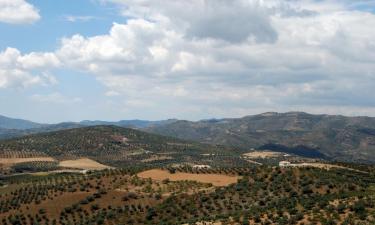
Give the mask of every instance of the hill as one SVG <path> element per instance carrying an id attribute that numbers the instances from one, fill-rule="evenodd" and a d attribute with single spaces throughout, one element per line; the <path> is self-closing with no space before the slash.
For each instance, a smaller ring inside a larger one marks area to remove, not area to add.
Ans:
<path id="1" fill-rule="evenodd" d="M 0 154 L 8 157 L 14 155 L 19 155 L 27 157 L 33 157 L 46 156 L 55 158 L 59 160 L 74 159 L 83 157 L 93 159 L 104 164 L 114 166 L 132 166 L 146 162 L 149 164 L 157 163 L 190 162 L 202 162 L 201 154 L 230 155 L 236 152 L 228 148 L 180 140 L 179 139 L 152 134 L 132 129 L 113 126 L 93 126 L 87 127 L 71 129 L 31 135 L 2 141 L 0 143 Z"/>
<path id="2" fill-rule="evenodd" d="M 28 135 L 91 126 L 105 125 L 112 126 L 128 127 L 166 136 L 172 136 L 176 138 L 209 144 L 222 145 L 247 151 L 252 149 L 277 151 L 294 154 L 305 157 L 321 158 L 330 160 L 375 163 L 375 118 L 369 117 L 348 117 L 336 115 L 313 115 L 301 112 L 275 113 L 271 112 L 242 118 L 212 119 L 195 122 L 183 120 L 166 120 L 158 121 L 136 120 L 123 120 L 115 122 L 101 121 L 83 121 L 76 123 L 72 122 L 46 125 L 35 125 L 36 127 L 28 129 L 0 128 L 0 139 L 6 139 Z"/>
<path id="3" fill-rule="evenodd" d="M 110 224 L 189 224 L 193 225 L 206 224 L 342 224 L 375 224 L 375 199 L 374 166 L 362 167 L 363 171 L 337 169 L 325 170 L 314 168 L 285 168 L 261 166 L 263 167 L 244 167 L 205 169 L 196 169 L 188 167 L 177 168 L 171 172 L 171 168 L 155 169 L 139 168 L 117 169 L 98 171 L 86 174 L 67 174 L 21 175 L 0 179 L 0 224 Z"/>
<path id="4" fill-rule="evenodd" d="M 70 129 L 83 127 L 85 126 L 78 123 L 69 122 L 65 122 L 65 123 L 52 124 L 46 125 L 39 127 L 27 129 L 4 129 L 0 128 L 0 140 L 13 138 L 20 137 L 28 135 L 42 133 L 56 131 Z"/>
<path id="5" fill-rule="evenodd" d="M 44 124 L 41 124 L 33 122 L 26 120 L 19 119 L 15 119 L 3 116 L 0 115 L 0 129 L 26 129 L 39 128 L 45 126 Z"/>
<path id="6" fill-rule="evenodd" d="M 0 140 L 23 136 L 27 135 L 61 130 L 91 126 L 109 125 L 129 128 L 140 129 L 145 129 L 150 127 L 164 125 L 177 121 L 178 120 L 173 119 L 156 121 L 142 120 L 124 120 L 116 121 L 84 120 L 80 122 L 65 122 L 54 124 L 42 124 L 36 123 L 29 121 L 20 119 L 16 119 L 0 116 Z"/>
<path id="7" fill-rule="evenodd" d="M 353 117 L 322 115 L 315 115 L 299 112 L 291 112 L 287 113 L 267 113 L 235 119 L 223 119 L 207 120 L 195 122 L 185 121 L 177 121 L 169 124 L 148 128 L 147 131 L 159 134 L 198 141 L 204 143 L 213 143 L 227 146 L 238 147 L 248 150 L 252 148 L 259 149 L 266 149 L 297 154 L 304 156 L 314 156 L 321 157 L 333 160 L 348 161 L 375 162 L 375 118 L 367 117 Z"/>
<path id="8" fill-rule="evenodd" d="M 176 121 L 178 121 L 174 119 L 171 119 L 167 120 L 154 121 L 144 120 L 122 120 L 114 122 L 104 121 L 94 120 L 96 121 L 85 120 L 80 122 L 79 124 L 86 126 L 108 125 L 118 126 L 122 127 L 133 128 L 146 128 L 154 126 L 165 125 Z"/>

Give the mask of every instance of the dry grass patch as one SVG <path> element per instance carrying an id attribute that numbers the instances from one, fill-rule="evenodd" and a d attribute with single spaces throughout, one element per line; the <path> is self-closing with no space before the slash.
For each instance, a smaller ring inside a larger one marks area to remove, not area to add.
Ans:
<path id="1" fill-rule="evenodd" d="M 150 178 L 154 180 L 161 181 L 167 179 L 171 181 L 181 181 L 186 180 L 195 181 L 203 183 L 210 183 L 215 186 L 227 186 L 231 184 L 236 183 L 240 177 L 238 176 L 234 176 L 219 174 L 196 174 L 180 172 L 177 172 L 173 174 L 169 173 L 169 171 L 158 169 L 154 169 L 150 170 L 144 171 L 143 172 L 136 174 L 141 178 L 147 179 Z"/>
<path id="2" fill-rule="evenodd" d="M 172 157 L 163 155 L 153 155 L 149 157 L 149 158 L 141 160 L 143 162 L 147 162 L 145 163 L 150 162 L 157 161 L 166 160 L 173 159 Z"/>
<path id="3" fill-rule="evenodd" d="M 73 168 L 88 170 L 101 170 L 105 169 L 110 168 L 110 167 L 87 158 L 80 158 L 82 159 L 70 160 L 65 160 L 60 162 L 59 165 L 60 167 Z"/>
<path id="4" fill-rule="evenodd" d="M 251 152 L 243 154 L 246 157 L 254 159 L 259 158 L 272 158 L 281 157 L 286 155 L 288 154 L 280 152 L 266 151 L 253 151 L 255 152 Z"/>
<path id="5" fill-rule="evenodd" d="M 318 163 L 301 163 L 299 164 L 291 164 L 291 166 L 298 167 L 313 167 L 323 169 L 329 170 L 332 169 L 344 169 L 359 172 L 363 173 L 367 173 L 367 172 L 354 169 L 347 167 L 332 164 Z"/>

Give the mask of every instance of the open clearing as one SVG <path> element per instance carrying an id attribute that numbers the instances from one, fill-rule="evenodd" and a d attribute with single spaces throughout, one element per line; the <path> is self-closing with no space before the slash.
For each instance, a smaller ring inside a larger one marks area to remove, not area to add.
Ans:
<path id="1" fill-rule="evenodd" d="M 146 163 L 149 162 L 157 161 L 166 160 L 173 159 L 172 157 L 163 155 L 153 155 L 149 157 L 149 158 L 141 160 L 141 161 Z"/>
<path id="2" fill-rule="evenodd" d="M 354 169 L 347 167 L 332 164 L 318 163 L 301 163 L 299 164 L 291 164 L 291 166 L 298 167 L 313 167 L 323 169 L 329 170 L 332 169 L 343 169 L 350 170 L 358 172 L 367 173 L 367 172 Z"/>
<path id="3" fill-rule="evenodd" d="M 51 157 L 32 157 L 30 158 L 0 158 L 0 164 L 7 165 L 5 166 L 10 166 L 18 163 L 29 162 L 33 162 L 37 161 L 42 162 L 50 162 L 57 161 Z"/>
<path id="4" fill-rule="evenodd" d="M 330 169 L 334 168 L 345 169 L 351 169 L 346 167 L 336 165 L 320 163 L 301 163 L 299 164 L 292 164 L 292 166 L 301 167 L 314 167 L 324 169 Z"/>
<path id="5" fill-rule="evenodd" d="M 243 154 L 246 157 L 254 159 L 259 158 L 273 158 L 278 157 L 285 156 L 288 154 L 280 152 L 264 151 L 253 151 L 255 152 L 251 152 Z"/>
<path id="6" fill-rule="evenodd" d="M 151 170 L 143 171 L 143 172 L 136 174 L 140 177 L 145 179 L 150 178 L 154 180 L 162 181 L 163 180 L 168 179 L 171 181 L 177 181 L 188 180 L 195 181 L 203 183 L 210 183 L 215 186 L 227 186 L 231 184 L 236 183 L 240 177 L 238 176 L 233 176 L 218 174 L 197 174 L 178 172 L 172 174 L 165 170 L 157 169 L 153 169 Z"/>
<path id="7" fill-rule="evenodd" d="M 61 161 L 59 164 L 59 166 L 69 168 L 74 168 L 88 170 L 101 170 L 106 169 L 111 167 L 99 163 L 93 160 L 86 158 L 80 158 L 82 159 L 73 160 L 69 160 Z"/>

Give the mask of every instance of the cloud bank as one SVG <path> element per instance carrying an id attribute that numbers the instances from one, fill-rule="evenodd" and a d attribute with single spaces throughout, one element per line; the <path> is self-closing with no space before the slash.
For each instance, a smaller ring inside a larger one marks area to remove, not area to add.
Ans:
<path id="1" fill-rule="evenodd" d="M 90 73 L 107 88 L 106 95 L 113 104 L 113 108 L 121 108 L 125 112 L 147 110 L 151 116 L 156 114 L 160 117 L 173 117 L 196 118 L 215 116 L 237 116 L 265 111 L 307 110 L 314 112 L 334 112 L 354 115 L 358 112 L 375 113 L 375 100 L 370 97 L 375 87 L 375 17 L 373 13 L 357 9 L 350 1 L 311 1 L 307 0 L 291 1 L 274 0 L 270 1 L 252 0 L 197 0 L 183 1 L 161 0 L 145 1 L 115 0 L 110 2 L 118 6 L 122 15 L 129 18 L 125 24 L 114 23 L 107 34 L 88 37 L 79 34 L 63 39 L 55 52 L 45 53 L 32 53 L 17 57 L 12 62 L 13 67 L 25 74 L 17 75 L 1 66 L 4 62 L 0 61 L 0 70 L 8 71 L 7 76 L 0 75 L 0 86 L 9 86 L 19 80 L 29 80 L 22 85 L 39 82 L 32 79 L 42 79 L 41 75 L 32 75 L 28 69 L 33 67 L 60 66 Z"/>

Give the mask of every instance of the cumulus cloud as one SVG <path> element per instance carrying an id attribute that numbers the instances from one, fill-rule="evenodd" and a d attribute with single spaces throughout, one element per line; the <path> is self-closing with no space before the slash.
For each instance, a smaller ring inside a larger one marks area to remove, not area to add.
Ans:
<path id="1" fill-rule="evenodd" d="M 40 19 L 40 16 L 38 11 L 33 5 L 29 3 L 24 0 L 0 0 L 0 22 L 14 24 L 27 24 L 32 23 Z"/>
<path id="2" fill-rule="evenodd" d="M 208 0 L 174 1 L 170 0 L 164 1 L 160 0 L 152 1 L 145 1 L 115 0 L 115 2 L 123 6 L 123 15 L 135 18 L 141 18 L 167 24 L 183 33 L 186 38 L 195 39 L 216 39 L 234 43 L 238 43 L 251 39 L 260 43 L 275 42 L 277 39 L 277 33 L 271 23 L 269 15 L 269 8 L 264 7 L 264 3 L 260 1 L 238 0 L 229 1 L 221 0 Z"/>
<path id="3" fill-rule="evenodd" d="M 31 86 L 36 85 L 48 85 L 57 83 L 57 79 L 48 73 L 47 68 L 52 67 L 57 67 L 60 63 L 56 56 L 52 53 L 33 53 L 22 55 L 18 49 L 12 48 L 8 48 L 0 53 L 0 88 L 9 88 L 13 87 L 18 88 L 22 88 Z"/>
<path id="4" fill-rule="evenodd" d="M 375 24 L 375 15 L 364 11 L 352 10 L 347 3 L 306 1 L 247 1 L 237 0 L 230 4 L 226 1 L 162 1 L 136 1 L 118 0 L 117 3 L 123 6 L 123 14 L 132 18 L 125 24 L 114 24 L 107 35 L 88 37 L 77 35 L 63 40 L 61 47 L 57 52 L 58 57 L 72 67 L 93 73 L 108 89 L 107 96 L 124 96 L 129 100 L 124 105 L 163 108 L 167 110 L 177 107 L 198 108 L 246 108 L 273 109 L 305 105 L 327 106 L 344 105 L 375 107 L 373 100 L 361 101 L 375 86 L 373 82 L 375 65 L 374 48 L 375 33 L 372 28 Z"/>
<path id="5" fill-rule="evenodd" d="M 309 110 L 315 112 L 327 109 L 346 109 L 351 112 L 370 112 L 375 106 L 375 101 L 369 97 L 375 87 L 375 41 L 375 17 L 373 13 L 357 9 L 350 1 L 276 0 L 265 1 L 257 0 L 237 0 L 229 2 L 222 0 L 196 0 L 186 1 L 156 0 L 150 1 L 112 0 L 111 2 L 120 6 L 122 14 L 128 18 L 126 24 L 114 23 L 107 34 L 88 37 L 79 34 L 63 38 L 57 50 L 52 53 L 32 53 L 17 61 L 18 68 L 25 72 L 30 68 L 50 66 L 60 66 L 90 73 L 107 88 L 105 95 L 117 104 L 113 104 L 116 109 L 123 107 L 124 111 L 146 109 L 150 116 L 197 118 L 215 116 L 236 116 L 265 111 Z"/>

